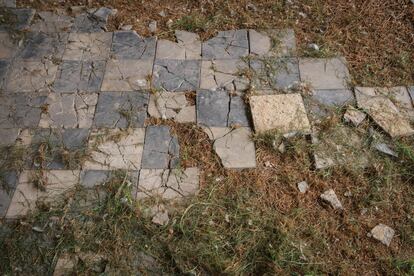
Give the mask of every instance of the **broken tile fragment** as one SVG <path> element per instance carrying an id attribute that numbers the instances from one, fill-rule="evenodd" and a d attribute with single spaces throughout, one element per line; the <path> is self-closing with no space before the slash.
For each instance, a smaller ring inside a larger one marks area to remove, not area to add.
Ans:
<path id="1" fill-rule="evenodd" d="M 23 31 L 28 29 L 32 21 L 35 14 L 35 10 L 33 9 L 22 8 L 19 8 L 15 9 L 8 9 L 8 20 L 0 22 L 0 31 L 15 31 L 13 30 Z"/>
<path id="2" fill-rule="evenodd" d="M 17 128 L 0 128 L 0 147 L 8 146 L 12 146 L 15 142 L 21 131 L 21 129 Z"/>
<path id="3" fill-rule="evenodd" d="M 6 96 L 0 96 L 0 128 L 33 128 L 37 127 L 39 123 L 43 105 L 44 105 L 46 100 L 46 96 L 34 96 L 22 94 L 17 94 L 12 97 Z"/>
<path id="4" fill-rule="evenodd" d="M 312 88 L 317 89 L 346 89 L 348 85 L 347 84 L 350 79 L 350 75 L 346 65 L 346 60 L 341 57 L 336 58 L 325 59 L 307 58 L 299 58 L 299 66 L 300 74 L 302 82 L 305 82 L 311 85 Z"/>
<path id="5" fill-rule="evenodd" d="M 53 274 L 53 276 L 58 276 L 69 275 L 74 272 L 75 267 L 76 265 L 76 261 L 75 257 L 72 256 L 66 253 L 67 254 L 61 254 L 58 259 L 55 266 Z"/>
<path id="6" fill-rule="evenodd" d="M 296 51 L 296 43 L 294 31 L 291 29 L 286 29 L 282 30 L 263 30 L 259 31 L 253 30 L 249 30 L 249 36 L 250 52 L 252 55 L 264 57 L 272 57 L 291 56 L 295 55 Z"/>
<path id="7" fill-rule="evenodd" d="M 246 90 L 249 86 L 249 80 L 244 76 L 242 76 L 243 71 L 248 69 L 248 64 L 242 60 L 236 59 L 229 59 L 227 60 L 203 60 L 201 64 L 201 71 L 200 88 L 213 91 L 224 89 L 228 91 L 242 91 Z"/>
<path id="8" fill-rule="evenodd" d="M 353 94 L 351 90 L 345 89 L 336 89 L 322 90 L 318 89 L 312 91 L 310 96 L 304 98 L 305 104 L 306 107 L 310 116 L 314 120 L 318 120 L 337 114 L 339 109 L 344 107 L 355 103 L 355 99 Z"/>
<path id="9" fill-rule="evenodd" d="M 58 66 L 51 61 L 18 61 L 14 62 L 10 69 L 9 75 L 6 82 L 5 91 L 14 93 L 21 92 L 39 92 L 37 93 L 49 92 L 54 81 Z"/>
<path id="10" fill-rule="evenodd" d="M 249 54 L 249 44 L 248 39 L 247 30 L 231 30 L 227 31 L 223 31 L 219 32 L 217 36 L 210 39 L 202 43 L 202 58 L 210 60 L 213 59 L 231 59 L 244 57 Z"/>
<path id="11" fill-rule="evenodd" d="M 105 68 L 105 61 L 63 61 L 59 66 L 54 84 L 53 85 L 53 90 L 56 92 L 99 92 L 101 88 L 101 82 L 102 84 Z"/>
<path id="12" fill-rule="evenodd" d="M 116 10 L 104 7 L 89 9 L 86 11 L 81 7 L 71 7 L 71 12 L 75 15 L 74 22 L 71 29 L 72 32 L 85 33 L 91 33 L 102 32 L 107 31 L 107 23 L 110 15 L 116 15 Z"/>
<path id="13" fill-rule="evenodd" d="M 68 41 L 63 55 L 63 60 L 78 60 L 82 61 L 91 60 L 95 61 L 100 60 L 105 60 L 109 58 L 111 44 L 112 42 L 112 33 L 69 33 Z"/>
<path id="14" fill-rule="evenodd" d="M 372 146 L 378 151 L 384 154 L 394 157 L 398 157 L 398 154 L 387 145 L 388 144 L 382 143 L 374 143 Z"/>
<path id="15" fill-rule="evenodd" d="M 86 170 L 115 170 L 119 169 L 132 170 L 140 170 L 145 134 L 145 129 L 141 128 L 137 128 L 135 129 L 120 130 L 118 129 L 106 129 L 96 130 L 91 133 L 89 141 L 90 157 L 85 163 L 83 167 Z"/>
<path id="16" fill-rule="evenodd" d="M 250 104 L 254 125 L 256 132 L 263 132 L 273 130 L 275 130 L 281 133 L 297 132 L 297 131 L 306 133 L 310 132 L 310 124 L 306 112 L 302 98 L 300 94 L 282 94 L 280 95 L 270 95 L 254 96 L 250 97 Z"/>
<path id="17" fill-rule="evenodd" d="M 382 93 L 381 89 L 369 87 L 356 87 L 355 91 L 358 107 L 362 109 L 385 131 L 392 137 L 408 136 L 414 134 L 414 130 L 411 126 L 409 121 L 406 117 L 389 98 Z"/>
<path id="18" fill-rule="evenodd" d="M 162 204 L 158 204 L 160 205 L 153 206 L 150 210 L 149 214 L 152 218 L 152 222 L 155 224 L 163 226 L 167 225 L 169 221 L 168 211 L 164 205 Z"/>
<path id="19" fill-rule="evenodd" d="M 228 117 L 227 126 L 232 127 L 232 126 L 237 127 L 243 126 L 244 127 L 250 127 L 250 114 L 247 106 L 243 98 L 239 96 L 231 95 L 229 99 L 230 101 L 230 112 L 228 113 Z"/>
<path id="20" fill-rule="evenodd" d="M 83 94 L 75 93 L 62 94 L 50 93 L 46 101 L 47 109 L 42 114 L 40 121 L 39 126 L 43 128 L 91 128 L 95 112 L 95 108 L 98 100 L 98 94 L 94 93 Z"/>
<path id="21" fill-rule="evenodd" d="M 37 18 L 32 24 L 30 28 L 31 31 L 35 32 L 50 33 L 54 33 L 65 32 L 69 31 L 73 24 L 73 18 L 64 14 L 50 11 L 38 11 L 37 14 Z"/>
<path id="22" fill-rule="evenodd" d="M 40 32 L 33 32 L 29 33 L 25 42 L 25 45 L 21 53 L 19 53 L 18 58 L 20 59 L 36 61 L 40 61 L 43 59 L 62 59 L 63 54 L 67 41 L 68 37 L 68 33 L 54 33 L 48 34 Z"/>
<path id="23" fill-rule="evenodd" d="M 199 36 L 196 34 L 184 31 L 180 31 L 176 30 L 175 33 L 178 42 L 175 42 L 163 39 L 158 41 L 157 45 L 156 58 L 159 59 L 165 59 L 188 60 L 194 60 L 201 59 L 201 42 Z"/>
<path id="24" fill-rule="evenodd" d="M 179 200 L 197 194 L 199 190 L 199 168 L 188 168 L 183 170 L 177 169 L 172 170 L 156 169 L 142 169 L 140 172 L 138 187 L 137 199 L 144 199 L 150 197 L 157 197 L 168 200 Z"/>
<path id="25" fill-rule="evenodd" d="M 410 121 L 414 121 L 414 106 L 412 100 L 410 96 L 409 91 L 406 87 L 399 86 L 397 87 L 392 87 L 385 90 L 388 95 L 390 99 L 396 106 L 403 115 L 407 117 Z"/>
<path id="26" fill-rule="evenodd" d="M 159 92 L 150 95 L 150 102 L 148 108 L 148 114 L 152 117 L 157 118 L 170 119 L 174 119 L 178 122 L 184 123 L 191 122 L 195 122 L 195 106 L 189 104 L 186 98 L 185 93 L 179 92 Z"/>
<path id="27" fill-rule="evenodd" d="M 353 107 L 348 107 L 343 117 L 343 118 L 346 123 L 350 123 L 354 126 L 357 127 L 366 119 L 367 115 L 363 112 Z"/>
<path id="28" fill-rule="evenodd" d="M 101 88 L 101 91 L 110 91 L 114 92 L 119 91 L 137 91 L 150 88 L 149 80 L 151 75 L 153 64 L 153 60 L 108 60 L 106 67 L 104 78 Z"/>
<path id="29" fill-rule="evenodd" d="M 5 216 L 12 198 L 17 184 L 18 178 L 18 174 L 15 172 L 1 172 L 0 177 L 0 218 L 3 218 Z"/>
<path id="30" fill-rule="evenodd" d="M 322 194 L 320 196 L 321 199 L 326 202 L 330 204 L 333 208 L 333 209 L 337 209 L 342 210 L 343 208 L 342 204 L 341 203 L 337 197 L 333 189 L 329 189 Z"/>
<path id="31" fill-rule="evenodd" d="M 388 246 L 390 245 L 392 240 L 395 233 L 395 230 L 388 226 L 383 224 L 379 224 L 373 228 L 370 233 L 370 237 L 371 236 L 385 245 Z"/>
<path id="32" fill-rule="evenodd" d="M 156 47 L 156 38 L 152 37 L 144 38 L 139 35 L 134 31 L 118 31 L 114 33 L 111 51 L 112 58 L 117 59 L 132 59 L 136 60 L 143 59 L 149 59 L 153 60 L 155 55 Z"/>
<path id="33" fill-rule="evenodd" d="M 145 169 L 160 169 L 175 168 L 179 166 L 179 145 L 177 137 L 171 134 L 171 130 L 169 126 L 164 126 L 151 126 L 147 127 L 146 132 L 144 149 L 142 159 L 142 163 L 141 167 Z"/>
<path id="34" fill-rule="evenodd" d="M 143 127 L 147 114 L 147 110 L 149 94 L 142 92 L 102 92 L 99 96 L 94 119 L 94 127 L 101 128 L 112 128 Z"/>
<path id="35" fill-rule="evenodd" d="M 152 81 L 153 86 L 157 89 L 169 92 L 180 92 L 193 91 L 197 89 L 199 85 L 200 77 L 200 68 L 201 64 L 199 60 L 185 60 L 165 59 L 163 60 L 155 60 Z"/>

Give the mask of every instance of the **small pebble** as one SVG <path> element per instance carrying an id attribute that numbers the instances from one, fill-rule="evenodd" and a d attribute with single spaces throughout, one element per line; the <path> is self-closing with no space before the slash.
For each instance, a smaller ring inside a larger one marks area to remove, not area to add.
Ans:
<path id="1" fill-rule="evenodd" d="M 297 186 L 300 192 L 301 194 L 302 192 L 302 194 L 307 192 L 309 188 L 309 186 L 306 181 L 303 181 L 299 183 L 298 182 Z"/>

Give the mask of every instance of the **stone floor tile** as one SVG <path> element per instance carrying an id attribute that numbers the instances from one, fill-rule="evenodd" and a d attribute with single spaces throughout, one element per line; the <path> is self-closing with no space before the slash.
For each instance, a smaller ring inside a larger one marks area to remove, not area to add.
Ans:
<path id="1" fill-rule="evenodd" d="M 112 40 L 112 33 L 70 33 L 69 36 L 67 45 L 63 55 L 63 60 L 79 60 L 83 61 L 88 60 L 105 60 L 109 58 L 110 51 Z"/>
<path id="2" fill-rule="evenodd" d="M 29 212 L 35 210 L 36 206 L 36 202 L 41 201 L 51 203 L 56 202 L 67 193 L 67 191 L 74 189 L 79 181 L 79 171 L 63 170 L 57 170 L 45 171 L 42 178 L 40 171 L 26 171 L 21 172 L 18 183 L 7 212 L 6 217 L 10 219 L 20 217 L 25 215 Z M 44 182 L 44 190 L 41 190 L 35 186 L 40 177 Z"/>
<path id="3" fill-rule="evenodd" d="M 86 10 L 84 7 L 71 7 L 72 14 L 75 16 L 74 20 L 74 24 L 72 25 L 71 32 L 84 33 L 92 33 L 103 32 L 107 30 L 107 24 L 109 17 L 116 14 L 116 10 L 104 7 L 98 8 L 94 8 Z"/>
<path id="4" fill-rule="evenodd" d="M 8 60 L 1 60 L 0 58 L 0 91 L 2 91 L 3 85 L 4 85 L 8 70 L 10 65 L 10 61 Z"/>
<path id="5" fill-rule="evenodd" d="M 105 73 L 103 82 L 101 87 L 101 91 L 134 91 L 146 89 L 149 89 L 149 80 L 151 75 L 153 64 L 153 60 L 108 60 Z"/>
<path id="6" fill-rule="evenodd" d="M 316 120 L 327 117 L 333 114 L 338 111 L 338 109 L 351 105 L 355 104 L 355 99 L 354 95 L 352 91 L 347 89 L 330 89 L 328 90 L 313 90 L 310 96 L 304 98 L 305 104 L 310 118 Z"/>
<path id="7" fill-rule="evenodd" d="M 213 59 L 233 59 L 247 56 L 249 53 L 249 47 L 247 30 L 231 30 L 227 31 L 223 31 L 219 32 L 217 36 L 206 41 L 202 45 L 202 58 L 210 60 Z"/>
<path id="8" fill-rule="evenodd" d="M 149 94 L 144 92 L 100 92 L 93 125 L 98 128 L 112 128 L 143 127 L 147 114 L 147 110 Z"/>
<path id="9" fill-rule="evenodd" d="M 153 60 L 155 55 L 157 41 L 156 37 L 152 37 L 144 38 L 139 35 L 134 31 L 118 31 L 114 33 L 111 53 L 113 59 L 134 59 L 132 60 L 148 59 Z"/>
<path id="10" fill-rule="evenodd" d="M 17 173 L 13 172 L 2 172 L 0 176 L 0 218 L 3 218 L 6 214 L 10 203 L 17 185 L 18 177 Z"/>
<path id="11" fill-rule="evenodd" d="M 179 166 L 179 149 L 180 149 L 177 137 L 171 134 L 171 130 L 169 126 L 162 126 L 147 126 L 146 133 L 145 142 L 142 160 L 142 168 L 147 169 L 160 169 L 175 168 Z"/>
<path id="12" fill-rule="evenodd" d="M 404 115 L 409 119 L 414 122 L 414 107 L 409 91 L 406 87 L 400 86 L 398 87 L 392 87 L 388 88 L 388 96 L 391 100 L 397 107 L 400 111 Z"/>
<path id="13" fill-rule="evenodd" d="M 246 127 L 251 126 L 250 122 L 250 118 L 251 116 L 248 108 L 242 97 L 238 96 L 231 95 L 230 98 L 230 111 L 228 115 L 228 120 L 227 124 L 229 127 L 232 126 L 242 126 Z"/>
<path id="14" fill-rule="evenodd" d="M 13 58 L 19 47 L 19 43 L 18 38 L 9 33 L 5 32 L 0 32 L 0 59 L 9 59 Z"/>
<path id="15" fill-rule="evenodd" d="M 51 61 L 20 61 L 13 63 L 9 71 L 8 77 L 6 79 L 5 92 L 37 92 L 39 93 L 50 92 L 50 88 L 54 81 L 58 66 Z"/>
<path id="16" fill-rule="evenodd" d="M 337 58 L 324 59 L 308 58 L 303 58 L 299 59 L 299 68 L 300 72 L 301 80 L 311 85 L 312 88 L 317 89 L 346 89 L 348 85 L 347 84 L 350 80 L 350 76 L 349 72 L 347 68 L 346 61 L 342 56 Z"/>
<path id="17" fill-rule="evenodd" d="M 271 57 L 294 56 L 296 53 L 296 41 L 294 32 L 292 29 L 276 30 L 271 30 L 263 30 L 259 31 L 253 30 L 249 30 L 249 37 L 250 53 L 255 56 L 267 57 Z"/>
<path id="18" fill-rule="evenodd" d="M 201 42 L 200 38 L 197 34 L 184 31 L 177 31 L 176 29 L 175 33 L 177 40 L 177 42 L 166 40 L 159 40 L 157 45 L 156 59 L 165 59 L 188 60 L 194 60 L 201 59 Z"/>
<path id="19" fill-rule="evenodd" d="M 39 127 L 46 128 L 91 128 L 95 112 L 95 108 L 98 100 L 98 94 L 94 93 L 83 94 L 75 93 L 62 94 L 54 93 L 50 93 L 46 101 L 47 109 L 42 113 L 40 121 Z"/>
<path id="20" fill-rule="evenodd" d="M 267 89 L 286 90 L 294 88 L 299 84 L 300 80 L 298 62 L 296 58 L 265 58 L 261 59 L 257 58 L 253 58 L 250 62 L 252 73 L 252 87 L 260 90 Z"/>
<path id="21" fill-rule="evenodd" d="M 17 128 L 11 128 L 3 129 L 5 128 L 0 128 L 0 147 L 8 146 L 12 146 L 16 141 L 21 131 L 21 129 Z"/>
<path id="22" fill-rule="evenodd" d="M 229 91 L 242 91 L 246 90 L 249 86 L 249 80 L 244 76 L 242 76 L 243 71 L 247 71 L 249 67 L 247 63 L 241 60 L 237 59 L 229 59 L 227 60 L 203 60 L 201 64 L 201 71 L 200 88 L 214 91 L 222 89 L 225 89 Z"/>
<path id="23" fill-rule="evenodd" d="M 36 96 L 23 94 L 19 94 L 12 97 L 6 96 L 0 96 L 0 128 L 34 128 L 38 126 L 43 106 L 46 100 L 46 96 Z"/>
<path id="24" fill-rule="evenodd" d="M 0 0 L 0 7 L 16 8 L 16 0 Z"/>
<path id="25" fill-rule="evenodd" d="M 177 121 L 182 123 L 195 122 L 196 118 L 195 110 L 195 105 L 191 105 L 187 100 L 186 96 L 184 92 L 160 92 L 153 94 L 151 94 L 148 109 L 148 113 L 151 117 L 158 118 L 169 119 L 173 119 Z"/>
<path id="26" fill-rule="evenodd" d="M 20 54 L 19 52 L 18 58 L 20 59 L 36 61 L 40 61 L 45 58 L 58 60 L 62 59 L 63 54 L 68 37 L 68 33 L 54 33 L 48 34 L 40 32 L 30 32 L 27 37 L 24 48 Z"/>
<path id="27" fill-rule="evenodd" d="M 179 60 L 167 59 L 165 60 L 155 60 L 152 82 L 153 86 L 158 89 L 169 92 L 180 92 L 193 91 L 197 89 L 199 85 L 200 79 L 200 72 L 201 62 L 198 60 Z"/>
<path id="28" fill-rule="evenodd" d="M 224 91 L 216 91 L 216 92 L 205 90 L 197 91 L 196 105 L 197 109 L 197 123 L 202 126 L 221 127 L 226 127 L 228 122 L 229 106 L 229 94 Z"/>
<path id="29" fill-rule="evenodd" d="M 106 61 L 63 61 L 59 66 L 53 88 L 54 92 L 99 92 L 101 88 L 105 70 Z"/>
<path id="30" fill-rule="evenodd" d="M 355 91 L 358 107 L 362 109 L 385 131 L 392 137 L 408 136 L 414 134 L 414 130 L 411 126 L 409 121 L 407 118 L 388 97 L 383 95 L 383 89 L 368 87 L 356 87 Z"/>
<path id="31" fill-rule="evenodd" d="M 154 169 L 141 169 L 138 185 L 137 199 L 144 199 L 150 197 L 160 198 L 168 200 L 179 200 L 197 194 L 199 190 L 199 168 L 188 168 L 184 170 L 176 169 L 172 170 Z"/>
<path id="32" fill-rule="evenodd" d="M 19 8 L 17 9 L 9 9 L 8 20 L 5 22 L 0 22 L 0 31 L 9 31 L 18 30 L 20 31 L 27 30 L 35 14 L 35 10 L 33 9 Z"/>
<path id="33" fill-rule="evenodd" d="M 90 158 L 84 164 L 83 169 L 88 170 L 115 170 L 119 169 L 132 170 L 138 170 L 141 166 L 142 155 L 145 135 L 145 129 L 141 128 L 134 129 L 123 130 L 115 129 L 102 129 L 93 131 L 90 137 L 89 144 L 89 148 L 91 151 Z"/>
<path id="34" fill-rule="evenodd" d="M 263 132 L 273 130 L 275 130 L 281 133 L 298 132 L 302 132 L 306 133 L 310 132 L 310 124 L 306 114 L 306 112 L 302 98 L 300 94 L 283 94 L 279 95 L 272 95 L 254 96 L 250 97 L 250 104 L 253 121 L 256 132 Z"/>
<path id="35" fill-rule="evenodd" d="M 114 171 L 102 170 L 83 170 L 80 174 L 80 185 L 84 188 L 90 189 L 95 187 L 98 186 L 104 185 L 110 181 L 112 177 L 116 177 L 116 172 Z M 125 171 L 127 172 L 122 172 L 122 174 L 126 174 L 128 181 L 130 181 L 133 186 L 137 185 L 139 175 L 139 171 Z M 124 177 L 124 175 L 121 176 Z"/>
<path id="36" fill-rule="evenodd" d="M 55 12 L 49 11 L 38 11 L 37 14 L 37 19 L 35 19 L 30 28 L 30 30 L 35 32 L 52 33 L 66 32 L 70 30 L 73 24 L 74 19 L 72 17 L 65 15 L 61 12 L 60 14 Z"/>

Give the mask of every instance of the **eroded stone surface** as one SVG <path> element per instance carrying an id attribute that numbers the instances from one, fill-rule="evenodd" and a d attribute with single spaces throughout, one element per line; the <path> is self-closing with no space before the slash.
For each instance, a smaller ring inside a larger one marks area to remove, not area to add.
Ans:
<path id="1" fill-rule="evenodd" d="M 17 61 L 19 62 L 14 62 L 10 69 L 9 75 L 6 81 L 5 91 L 10 92 L 49 92 L 52 85 L 54 81 L 58 66 L 51 61 Z"/>
<path id="2" fill-rule="evenodd" d="M 134 31 L 119 31 L 114 33 L 112 47 L 112 57 L 115 59 L 132 59 L 136 60 L 141 59 L 149 59 L 153 60 L 155 55 L 156 47 L 156 38 L 154 37 L 144 38 L 140 36 Z"/>
<path id="3" fill-rule="evenodd" d="M 119 93 L 113 92 L 102 92 L 99 97 L 94 120 L 94 127 L 101 128 L 115 128 L 138 127 L 143 127 L 147 114 L 148 99 L 149 97 L 148 93 L 138 92 L 123 92 Z"/>
<path id="4" fill-rule="evenodd" d="M 8 59 L 12 58 L 18 49 L 18 43 L 19 39 L 17 36 L 13 36 L 13 35 L 6 32 L 0 32 L 0 59 Z"/>
<path id="5" fill-rule="evenodd" d="M 341 57 L 337 58 L 326 59 L 304 58 L 299 59 L 299 68 L 300 72 L 301 80 L 311 85 L 312 88 L 317 89 L 346 89 L 348 85 L 347 84 L 350 79 L 349 72 L 347 68 L 345 59 Z"/>
<path id="6" fill-rule="evenodd" d="M 114 170 L 118 169 L 135 170 L 140 169 L 142 156 L 145 134 L 145 129 L 141 128 L 137 128 L 135 129 L 121 130 L 117 129 L 97 130 L 92 132 L 90 136 L 89 145 L 90 151 L 91 149 L 90 159 L 86 161 L 83 168 L 87 170 Z"/>
<path id="7" fill-rule="evenodd" d="M 383 224 L 379 224 L 373 228 L 370 233 L 372 237 L 379 241 L 383 243 L 384 245 L 389 246 L 392 240 L 395 233 L 395 230 L 388 226 Z"/>
<path id="8" fill-rule="evenodd" d="M 196 118 L 196 110 L 194 105 L 189 104 L 186 98 L 185 93 L 175 92 L 159 92 L 150 96 L 150 100 L 148 108 L 148 113 L 151 117 L 167 119 L 174 119 L 177 121 L 182 123 L 195 122 Z"/>
<path id="9" fill-rule="evenodd" d="M 74 23 L 71 29 L 72 32 L 86 33 L 93 32 L 102 32 L 106 30 L 106 25 L 110 15 L 116 15 L 116 10 L 110 9 L 111 8 L 102 7 L 95 9 L 90 9 L 86 12 L 82 9 L 78 9 L 78 11 L 72 7 L 72 13 L 76 15 L 75 20 L 74 18 Z"/>
<path id="10" fill-rule="evenodd" d="M 284 56 L 293 56 L 296 52 L 296 43 L 294 31 L 291 29 L 286 29 L 284 30 L 263 30 L 259 31 L 253 30 L 249 30 L 250 53 L 254 55 L 261 56 L 277 57 Z"/>
<path id="11" fill-rule="evenodd" d="M 54 12 L 48 11 L 41 11 L 37 13 L 38 17 L 33 23 L 30 28 L 31 31 L 40 32 L 51 33 L 64 32 L 69 31 L 73 24 L 73 18 L 69 16 L 65 15 L 61 13 L 59 14 Z"/>
<path id="12" fill-rule="evenodd" d="M 188 168 L 184 170 L 174 169 L 175 170 L 152 169 L 142 169 L 140 172 L 138 187 L 137 199 L 142 199 L 150 197 L 160 198 L 170 200 L 176 200 L 195 195 L 199 189 L 199 172 L 198 168 Z"/>
<path id="13" fill-rule="evenodd" d="M 20 94 L 16 95 L 13 95 L 13 97 L 5 96 L 0 96 L 0 128 L 34 128 L 38 126 L 43 106 L 46 100 L 46 96 L 35 96 Z"/>
<path id="14" fill-rule="evenodd" d="M 8 9 L 9 14 L 7 15 L 9 19 L 5 22 L 1 22 L 0 25 L 0 31 L 17 30 L 27 30 L 35 14 L 35 10 L 33 9 L 20 8 L 18 9 Z"/>
<path id="15" fill-rule="evenodd" d="M 167 59 L 192 60 L 201 59 L 201 42 L 199 37 L 197 34 L 184 31 L 174 31 L 177 39 L 177 43 L 167 40 L 159 40 L 157 44 L 157 59 Z"/>
<path id="16" fill-rule="evenodd" d="M 26 40 L 24 48 L 18 57 L 20 59 L 38 61 L 40 61 L 45 58 L 50 59 L 62 59 L 63 54 L 68 37 L 68 33 L 56 33 L 48 34 L 40 32 L 30 32 Z"/>
<path id="17" fill-rule="evenodd" d="M 63 55 L 63 60 L 79 60 L 83 61 L 88 60 L 105 60 L 109 58 L 110 49 L 112 41 L 112 33 L 70 33 L 69 36 L 67 45 Z"/>
<path id="18" fill-rule="evenodd" d="M 320 197 L 323 201 L 325 201 L 331 205 L 333 209 L 337 209 L 342 210 L 343 208 L 342 204 L 341 203 L 338 198 L 333 189 L 330 189 L 321 194 Z"/>
<path id="19" fill-rule="evenodd" d="M 63 61 L 59 66 L 53 88 L 54 92 L 99 92 L 102 84 L 105 68 L 105 61 Z"/>
<path id="20" fill-rule="evenodd" d="M 280 95 L 270 95 L 254 96 L 250 97 L 250 105 L 252 113 L 253 121 L 256 132 L 263 132 L 273 130 L 275 130 L 281 133 L 298 132 L 303 132 L 307 133 L 310 132 L 310 124 L 306 114 L 306 112 L 302 98 L 300 94 L 282 94 Z"/>
<path id="21" fill-rule="evenodd" d="M 8 208 L 14 193 L 17 184 L 18 178 L 18 177 L 17 173 L 13 172 L 2 172 L 0 182 L 0 218 L 3 218 L 6 214 Z"/>
<path id="22" fill-rule="evenodd" d="M 358 107 L 362 109 L 383 129 L 392 137 L 407 136 L 414 134 L 414 130 L 411 126 L 409 121 L 404 114 L 400 112 L 400 111 L 388 97 L 384 96 L 380 89 L 369 87 L 356 87 L 355 91 Z"/>
<path id="23" fill-rule="evenodd" d="M 43 112 L 40 121 L 39 126 L 43 128 L 50 128 L 48 127 L 57 128 L 91 128 L 93 119 L 95 113 L 95 109 L 98 99 L 98 95 L 94 93 L 83 94 L 73 93 L 64 94 L 50 93 L 46 101 L 47 106 L 47 111 Z"/>
<path id="24" fill-rule="evenodd" d="M 25 170 L 20 175 L 19 180 L 11 202 L 6 215 L 6 218 L 17 218 L 25 215 L 30 211 L 35 210 L 37 201 L 51 202 L 55 202 L 68 191 L 74 188 L 78 184 L 80 171 L 62 170 L 57 170 L 45 171 L 42 177 L 44 181 L 44 190 L 38 189 L 35 185 L 40 176 L 40 171 L 29 171 Z"/>
<path id="25" fill-rule="evenodd" d="M 193 91 L 197 89 L 199 85 L 200 77 L 200 68 L 201 64 L 199 60 L 183 60 L 166 59 L 162 60 L 156 60 L 154 65 L 153 82 L 153 86 L 158 89 L 171 92 L 178 92 Z"/>
<path id="26" fill-rule="evenodd" d="M 249 48 L 247 30 L 231 30 L 227 31 L 223 31 L 219 32 L 217 36 L 209 40 L 205 41 L 202 45 L 202 55 L 203 59 L 231 59 L 243 57 L 249 55 Z"/>
<path id="27" fill-rule="evenodd" d="M 246 77 L 242 76 L 242 72 L 248 69 L 248 64 L 241 60 L 237 59 L 230 59 L 226 60 L 203 60 L 201 64 L 201 73 L 200 88 L 214 91 L 222 89 L 225 89 L 229 91 L 243 91 L 247 89 L 249 85 L 249 81 Z"/>
<path id="28" fill-rule="evenodd" d="M 153 61 L 151 60 L 109 60 L 107 64 L 103 82 L 101 87 L 101 91 L 133 91 L 145 89 L 149 89 L 149 76 L 151 76 Z"/>

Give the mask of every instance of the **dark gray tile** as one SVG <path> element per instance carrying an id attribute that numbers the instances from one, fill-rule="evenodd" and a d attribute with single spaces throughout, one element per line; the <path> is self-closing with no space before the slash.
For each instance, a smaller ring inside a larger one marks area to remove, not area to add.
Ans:
<path id="1" fill-rule="evenodd" d="M 228 126 L 240 126 L 247 127 L 251 126 L 250 121 L 250 117 L 249 110 L 242 97 L 238 96 L 230 96 L 230 112 L 228 118 Z"/>
<path id="2" fill-rule="evenodd" d="M 156 48 L 156 37 L 151 37 L 145 38 L 140 36 L 134 31 L 119 31 L 114 33 L 112 46 L 112 50 L 111 48 L 113 58 L 118 59 L 154 59 Z"/>
<path id="3" fill-rule="evenodd" d="M 9 68 L 10 62 L 9 60 L 0 60 L 0 91 L 2 90 L 3 86 L 4 82 L 5 84 L 5 79 Z"/>
<path id="4" fill-rule="evenodd" d="M 202 59 L 225 59 L 238 58 L 246 56 L 249 54 L 249 44 L 248 39 L 247 30 L 232 30 L 226 31 L 219 32 L 217 36 L 209 40 L 205 41 L 202 45 Z"/>
<path id="5" fill-rule="evenodd" d="M 223 91 L 217 91 L 199 90 L 196 97 L 197 117 L 197 122 L 199 125 L 213 127 L 226 127 L 228 122 L 229 108 L 229 96 L 227 92 Z"/>
<path id="6" fill-rule="evenodd" d="M 23 8 L 21 9 L 2 9 L 0 12 L 4 17 L 8 18 L 7 22 L 1 23 L 0 24 L 0 31 L 15 30 L 27 30 L 35 14 L 35 10 L 33 9 L 29 9 Z"/>
<path id="7" fill-rule="evenodd" d="M 25 45 L 21 52 L 17 57 L 21 59 L 34 60 L 40 60 L 44 58 L 53 59 L 62 59 L 63 53 L 64 52 L 68 37 L 68 33 L 50 33 L 48 34 L 40 32 L 31 32 L 30 34 L 29 32 L 25 41 Z"/>
<path id="8" fill-rule="evenodd" d="M 18 176 L 16 172 L 1 172 L 0 175 L 0 218 L 4 217 L 6 213 L 18 182 Z"/>

